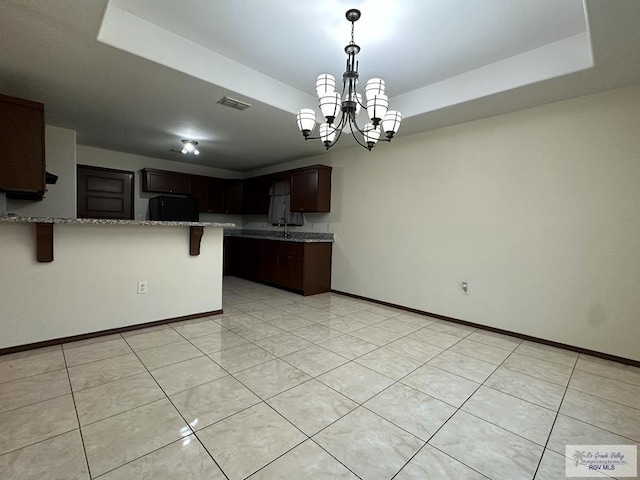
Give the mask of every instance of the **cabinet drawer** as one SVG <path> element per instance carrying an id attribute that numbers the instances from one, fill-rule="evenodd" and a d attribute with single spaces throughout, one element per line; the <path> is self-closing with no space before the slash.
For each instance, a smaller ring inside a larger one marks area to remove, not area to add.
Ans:
<path id="1" fill-rule="evenodd" d="M 304 243 L 294 242 L 280 242 L 279 249 L 278 248 L 279 253 L 287 255 L 304 256 Z"/>

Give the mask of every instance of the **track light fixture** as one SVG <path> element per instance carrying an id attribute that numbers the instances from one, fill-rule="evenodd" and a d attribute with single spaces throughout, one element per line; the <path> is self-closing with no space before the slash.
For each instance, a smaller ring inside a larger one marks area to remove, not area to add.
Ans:
<path id="1" fill-rule="evenodd" d="M 198 143 L 197 141 L 186 139 L 182 139 L 183 147 L 181 151 L 181 153 L 185 154 L 189 154 L 198 155 L 200 154 L 199 150 L 195 147 L 199 144 Z"/>

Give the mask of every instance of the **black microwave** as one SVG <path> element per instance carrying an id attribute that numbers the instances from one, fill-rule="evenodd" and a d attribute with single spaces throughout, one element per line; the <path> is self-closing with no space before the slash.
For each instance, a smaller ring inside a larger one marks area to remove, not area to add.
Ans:
<path id="1" fill-rule="evenodd" d="M 159 196 L 149 199 L 149 219 L 160 221 L 188 221 L 195 222 L 199 221 L 199 207 L 197 198 L 188 198 L 165 196 Z"/>

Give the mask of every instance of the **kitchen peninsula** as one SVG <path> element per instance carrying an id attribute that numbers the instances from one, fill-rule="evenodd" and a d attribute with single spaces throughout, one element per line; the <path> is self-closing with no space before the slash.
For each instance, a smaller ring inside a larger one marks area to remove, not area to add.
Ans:
<path id="1" fill-rule="evenodd" d="M 148 323 L 218 313 L 222 307 L 222 276 L 223 228 L 234 227 L 232 223 L 136 221 L 132 220 L 74 219 L 18 217 L 0 217 L 0 351 L 8 348 L 115 329 L 122 329 Z M 138 282 L 146 282 L 145 293 L 138 293 Z"/>

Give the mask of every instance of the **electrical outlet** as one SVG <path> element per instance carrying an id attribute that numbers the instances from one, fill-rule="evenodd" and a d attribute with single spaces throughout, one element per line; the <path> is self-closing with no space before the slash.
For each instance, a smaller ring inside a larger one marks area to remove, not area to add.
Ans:
<path id="1" fill-rule="evenodd" d="M 468 282 L 467 281 L 463 281 L 461 284 L 462 290 L 464 294 L 469 295 L 470 293 L 470 287 Z"/>
<path id="2" fill-rule="evenodd" d="M 148 292 L 148 282 L 146 281 L 138 281 L 137 286 L 137 294 L 147 294 Z"/>

